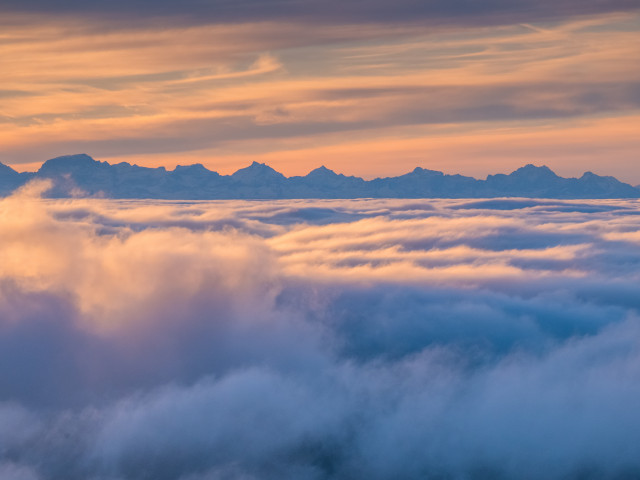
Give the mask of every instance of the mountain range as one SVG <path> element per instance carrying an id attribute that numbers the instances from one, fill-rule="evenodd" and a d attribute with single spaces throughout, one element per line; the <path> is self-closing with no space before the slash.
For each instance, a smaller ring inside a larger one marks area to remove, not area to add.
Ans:
<path id="1" fill-rule="evenodd" d="M 500 197 L 557 198 L 640 198 L 640 189 L 622 182 L 611 176 L 600 176 L 587 171 L 579 178 L 566 178 L 558 176 L 546 166 L 526 165 L 509 174 L 489 175 L 485 180 L 459 175 L 451 175 L 418 167 L 404 175 L 367 180 L 357 177 L 338 174 L 322 165 L 304 176 L 286 177 L 267 165 L 256 162 L 229 175 L 221 175 L 198 164 L 177 167 L 169 172 L 164 167 L 150 168 L 124 163 L 112 164 L 95 160 L 86 154 L 57 157 L 46 161 L 38 171 L 19 173 L 0 162 L 0 195 L 7 195 L 31 179 L 52 179 L 53 187 L 46 195 L 55 199 L 81 195 L 111 198 L 190 199 L 257 199 L 330 198 L 477 198 Z"/>

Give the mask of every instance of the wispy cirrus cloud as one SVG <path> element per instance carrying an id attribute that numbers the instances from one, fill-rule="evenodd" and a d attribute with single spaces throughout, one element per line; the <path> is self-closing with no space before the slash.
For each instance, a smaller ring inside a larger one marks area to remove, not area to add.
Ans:
<path id="1" fill-rule="evenodd" d="M 0 161 L 31 168 L 49 156 L 85 150 L 102 159 L 172 165 L 190 157 L 216 170 L 235 169 L 250 156 L 276 159 L 275 166 L 292 175 L 314 168 L 323 148 L 342 156 L 328 159 L 336 165 L 348 162 L 354 174 L 369 176 L 402 173 L 391 169 L 395 166 L 454 164 L 465 174 L 518 167 L 525 156 L 550 159 L 558 171 L 576 174 L 579 162 L 595 171 L 605 148 L 616 159 L 608 166 L 625 180 L 635 182 L 630 162 L 636 147 L 634 136 L 606 127 L 616 122 L 635 128 L 638 108 L 637 14 L 631 11 L 585 16 L 571 6 L 562 16 L 537 26 L 532 16 L 527 23 L 504 21 L 457 26 L 444 23 L 427 27 L 418 22 L 343 21 L 331 23 L 279 20 L 161 25 L 143 22 L 135 27 L 103 18 L 21 16 L 14 13 L 5 20 L 2 51 L 5 73 L 2 90 L 19 93 L 4 94 L 0 106 L 3 151 Z M 534 136 L 542 125 L 545 137 L 522 146 L 517 129 Z M 590 122 L 595 135 L 574 136 L 575 127 Z M 469 167 L 471 151 L 483 156 L 483 169 Z M 422 139 L 423 158 L 412 153 L 416 136 Z M 469 151 L 455 153 L 457 147 L 470 141 Z M 556 133 L 567 138 L 559 145 L 550 137 Z M 376 165 L 366 162 L 372 153 L 381 158 Z M 428 151 L 429 144 L 442 144 L 442 150 Z M 381 149 L 378 143 L 382 137 L 388 147 Z M 450 148 L 454 161 L 443 152 Z"/>

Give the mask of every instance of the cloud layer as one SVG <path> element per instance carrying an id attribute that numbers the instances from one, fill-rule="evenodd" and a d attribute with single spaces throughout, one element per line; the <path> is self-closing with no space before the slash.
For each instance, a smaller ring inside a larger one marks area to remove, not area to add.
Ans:
<path id="1" fill-rule="evenodd" d="M 14 480 L 234 479 L 551 478 L 635 478 L 640 475 L 638 402 L 640 398 L 639 209 L 636 201 L 435 200 L 286 201 L 264 202 L 163 202 L 86 200 L 44 201 L 37 198 L 47 184 L 32 184 L 0 204 L 0 441 L 0 476 Z"/>

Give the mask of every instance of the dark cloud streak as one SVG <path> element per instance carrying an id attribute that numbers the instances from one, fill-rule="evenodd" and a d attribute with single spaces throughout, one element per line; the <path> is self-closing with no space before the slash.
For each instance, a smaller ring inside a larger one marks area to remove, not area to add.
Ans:
<path id="1" fill-rule="evenodd" d="M 14 153 L 10 147 L 4 149 L 3 155 L 16 163 L 33 160 L 44 151 L 53 156 L 51 152 L 86 151 L 95 152 L 96 156 L 116 157 L 129 154 L 179 153 L 234 144 L 248 140 L 271 140 L 304 138 L 308 136 L 347 132 L 362 132 L 375 129 L 453 123 L 502 122 L 569 119 L 593 115 L 604 115 L 632 113 L 640 107 L 637 84 L 627 83 L 601 83 L 580 85 L 569 83 L 538 83 L 540 84 L 498 85 L 489 87 L 467 86 L 416 87 L 341 89 L 324 89 L 308 92 L 311 100 L 333 102 L 338 106 L 327 106 L 328 115 L 337 117 L 334 121 L 282 115 L 268 123 L 261 122 L 253 112 L 275 109 L 281 104 L 284 111 L 297 108 L 296 101 L 285 98 L 244 104 L 203 104 L 202 110 L 228 110 L 233 116 L 218 118 L 202 118 L 182 120 L 169 120 L 146 131 L 142 129 L 136 137 L 113 135 L 109 138 L 92 140 L 74 139 L 40 141 L 31 147 L 19 145 Z M 82 118 L 117 118 L 130 113 L 130 108 L 110 106 L 81 113 Z M 361 106 L 360 113 L 352 115 L 353 120 L 347 121 L 338 119 L 343 111 L 340 103 L 357 100 Z M 45 115 L 29 118 L 12 118 L 11 122 L 36 123 L 44 119 L 75 119 L 78 113 Z M 375 116 L 368 113 L 379 108 L 386 110 L 385 115 Z"/>
<path id="2" fill-rule="evenodd" d="M 391 2 L 387 0 L 360 1 L 356 0 L 344 1 L 334 0 L 323 2 L 312 0 L 249 0 L 243 1 L 215 0 L 206 2 L 195 0 L 177 2 L 166 0 L 148 0 L 91 2 L 68 0 L 53 3 L 45 0 L 5 0 L 2 4 L 2 10 L 30 13 L 69 15 L 85 15 L 97 18 L 111 18 L 126 22 L 145 20 L 156 22 L 168 21 L 180 23 L 209 23 L 279 21 L 297 21 L 313 23 L 421 23 L 432 26 L 443 25 L 458 25 L 475 26 L 505 24 L 536 21 L 553 21 L 580 15 L 603 14 L 639 9 L 636 1 L 630 0 L 618 0 L 605 2 L 597 0 L 580 1 L 576 0 L 546 1 L 531 2 L 527 0 L 495 0 L 480 2 L 465 0 L 425 2 L 406 0 Z"/>

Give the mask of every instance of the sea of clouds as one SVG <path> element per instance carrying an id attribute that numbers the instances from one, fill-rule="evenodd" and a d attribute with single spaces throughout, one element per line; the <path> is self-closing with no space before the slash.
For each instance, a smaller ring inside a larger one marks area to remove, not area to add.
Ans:
<path id="1" fill-rule="evenodd" d="M 375 200 L 162 202 L 87 199 L 41 200 L 46 183 L 33 183 L 0 202 L 0 478 L 9 480 L 462 479 L 640 479 L 640 205 L 639 201 L 465 200 Z"/>

